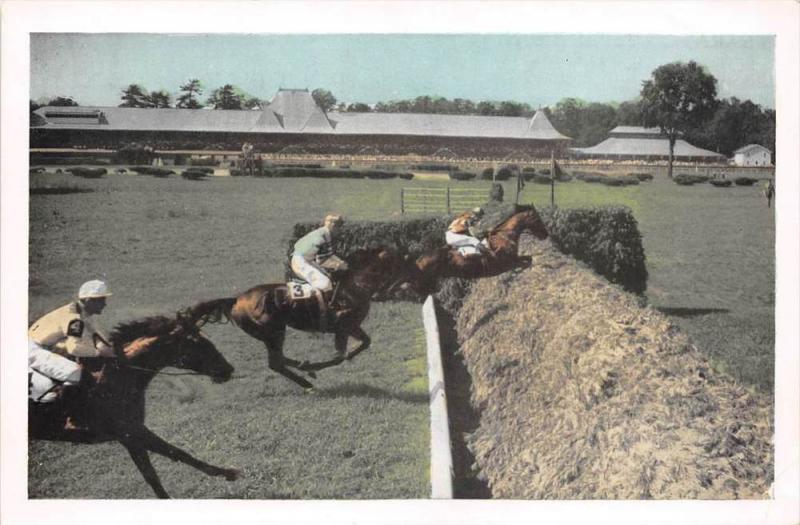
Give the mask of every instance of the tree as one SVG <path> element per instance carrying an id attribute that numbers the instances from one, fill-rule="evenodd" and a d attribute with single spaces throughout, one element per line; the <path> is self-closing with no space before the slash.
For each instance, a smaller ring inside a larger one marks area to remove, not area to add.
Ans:
<path id="1" fill-rule="evenodd" d="M 367 104 L 356 102 L 357 103 L 352 103 L 347 106 L 346 111 L 349 112 L 370 112 L 371 110 Z"/>
<path id="2" fill-rule="evenodd" d="M 171 102 L 169 93 L 163 90 L 158 91 L 152 91 L 148 97 L 149 101 L 151 105 L 148 107 L 157 108 L 167 108 L 171 107 L 170 101 Z"/>
<path id="3" fill-rule="evenodd" d="M 317 104 L 324 112 L 328 112 L 332 108 L 336 106 L 337 100 L 330 91 L 319 88 L 312 91 L 312 96 Z"/>
<path id="4" fill-rule="evenodd" d="M 192 79 L 180 86 L 181 94 L 177 99 L 176 108 L 195 109 L 199 109 L 204 106 L 198 101 L 199 97 L 202 93 L 202 83 L 197 79 Z"/>
<path id="5" fill-rule="evenodd" d="M 633 100 L 620 103 L 616 112 L 616 125 L 623 126 L 642 126 L 642 117 L 641 100 Z"/>
<path id="6" fill-rule="evenodd" d="M 243 95 L 244 100 L 243 103 L 243 108 L 250 110 L 258 110 L 263 108 L 263 101 L 256 97 L 250 97 Z"/>
<path id="7" fill-rule="evenodd" d="M 207 104 L 211 106 L 215 109 L 230 110 L 239 110 L 243 109 L 243 98 L 236 87 L 230 84 L 227 84 L 213 91 L 211 95 L 207 100 Z"/>
<path id="8" fill-rule="evenodd" d="M 477 104 L 476 109 L 478 114 L 486 116 L 493 115 L 495 114 L 495 104 L 491 102 L 487 101 L 482 101 Z"/>
<path id="9" fill-rule="evenodd" d="M 119 107 L 142 108 L 149 108 L 153 106 L 145 89 L 141 86 L 137 84 L 130 84 L 128 87 L 122 90 L 122 97 L 123 103 L 119 105 Z"/>
<path id="10" fill-rule="evenodd" d="M 648 127 L 659 127 L 662 133 L 666 135 L 669 142 L 668 176 L 672 178 L 674 151 L 674 145 L 679 135 L 696 129 L 713 116 L 718 102 L 716 98 L 716 78 L 693 61 L 686 63 L 676 62 L 660 66 L 653 71 L 651 79 L 644 81 L 641 92 L 643 124 Z"/>
<path id="11" fill-rule="evenodd" d="M 67 107 L 80 106 L 72 97 L 66 97 L 58 96 L 48 101 L 46 105 L 49 106 L 54 106 Z"/>

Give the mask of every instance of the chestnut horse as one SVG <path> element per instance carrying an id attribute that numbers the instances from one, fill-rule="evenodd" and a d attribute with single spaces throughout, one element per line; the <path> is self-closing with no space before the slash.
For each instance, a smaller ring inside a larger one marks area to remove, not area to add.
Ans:
<path id="1" fill-rule="evenodd" d="M 74 390 L 74 395 L 63 396 L 62 401 L 42 404 L 29 402 L 29 437 L 35 439 L 95 443 L 105 441 L 117 441 L 125 447 L 141 473 L 159 498 L 169 497 L 151 463 L 149 452 L 158 453 L 174 461 L 180 461 L 210 476 L 221 476 L 230 481 L 238 478 L 239 472 L 234 469 L 217 467 L 204 462 L 159 437 L 145 426 L 145 392 L 152 379 L 166 367 L 177 367 L 211 377 L 214 382 L 224 382 L 231 378 L 233 368 L 191 321 L 180 316 L 175 319 L 164 317 L 154 317 L 117 326 L 111 335 L 111 341 L 117 355 L 116 359 L 91 359 L 83 365 L 96 369 L 86 381 L 77 386 L 65 387 Z M 78 421 L 83 427 L 70 430 L 64 428 L 68 417 Z M 146 338 L 146 344 L 131 344 L 135 341 L 142 343 L 142 338 Z"/>
<path id="2" fill-rule="evenodd" d="M 456 248 L 442 247 L 431 253 L 423 255 L 416 260 L 412 288 L 424 295 L 434 292 L 438 279 L 446 277 L 475 278 L 493 276 L 517 267 L 531 265 L 531 256 L 518 256 L 518 239 L 523 232 L 529 232 L 539 239 L 545 239 L 549 236 L 545 225 L 534 207 L 530 206 L 517 206 L 517 212 L 509 218 L 491 230 L 487 236 L 491 253 L 479 255 L 461 255 Z"/>
<path id="3" fill-rule="evenodd" d="M 369 347 L 371 340 L 361 327 L 369 311 L 371 299 L 378 293 L 384 291 L 401 280 L 408 272 L 409 264 L 391 250 L 383 248 L 369 250 L 358 250 L 347 258 L 349 269 L 335 286 L 331 308 L 331 319 L 324 328 L 324 332 L 333 333 L 336 355 L 333 359 L 318 363 L 299 362 L 284 355 L 283 348 L 287 326 L 300 331 L 320 331 L 320 310 L 315 298 L 298 301 L 291 300 L 285 283 L 262 284 L 249 289 L 235 297 L 218 299 L 199 303 L 187 309 L 185 313 L 201 325 L 207 322 L 231 321 L 249 335 L 265 343 L 269 368 L 306 389 L 314 388 L 311 383 L 287 367 L 307 372 L 313 379 L 315 371 L 337 365 L 352 358 Z M 359 341 L 360 345 L 347 354 L 347 344 L 350 336 Z"/>

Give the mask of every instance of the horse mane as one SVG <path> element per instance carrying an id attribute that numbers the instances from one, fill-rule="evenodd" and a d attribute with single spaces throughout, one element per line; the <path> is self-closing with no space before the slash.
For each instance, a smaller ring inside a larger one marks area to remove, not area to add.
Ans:
<path id="1" fill-rule="evenodd" d="M 177 327 L 178 323 L 176 319 L 163 316 L 152 316 L 143 319 L 117 324 L 110 335 L 112 345 L 115 349 L 123 346 L 141 337 L 150 337 L 166 335 L 170 333 Z"/>

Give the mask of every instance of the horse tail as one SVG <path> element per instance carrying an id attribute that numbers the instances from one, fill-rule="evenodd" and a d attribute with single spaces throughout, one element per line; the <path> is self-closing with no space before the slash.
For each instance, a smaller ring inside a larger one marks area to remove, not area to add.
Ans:
<path id="1" fill-rule="evenodd" d="M 185 313 L 196 323 L 200 324 L 226 322 L 232 322 L 232 317 L 231 312 L 233 307 L 237 300 L 235 297 L 212 300 L 198 303 L 193 306 L 188 308 Z"/>

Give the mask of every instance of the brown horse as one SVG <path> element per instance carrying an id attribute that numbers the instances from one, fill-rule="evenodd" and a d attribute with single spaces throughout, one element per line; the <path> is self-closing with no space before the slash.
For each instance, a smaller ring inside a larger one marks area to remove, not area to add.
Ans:
<path id="1" fill-rule="evenodd" d="M 333 333 L 336 355 L 333 359 L 318 363 L 301 362 L 284 356 L 283 349 L 287 326 L 300 331 L 320 331 L 320 309 L 315 299 L 296 301 L 289 299 L 289 291 L 285 283 L 262 284 L 249 289 L 236 297 L 218 299 L 199 303 L 188 309 L 185 313 L 201 325 L 207 322 L 219 322 L 223 318 L 234 323 L 249 335 L 265 343 L 269 368 L 307 389 L 311 389 L 314 385 L 287 367 L 292 367 L 306 372 L 313 378 L 315 371 L 337 365 L 347 359 L 351 359 L 370 346 L 371 339 L 360 326 L 369 312 L 370 301 L 375 295 L 402 280 L 407 273 L 408 264 L 391 250 L 384 248 L 369 250 L 358 250 L 347 258 L 349 269 L 337 284 L 333 293 L 331 318 L 323 332 Z M 359 346 L 347 354 L 347 343 L 350 336 L 360 342 Z"/>
<path id="2" fill-rule="evenodd" d="M 83 365 L 96 369 L 86 381 L 66 389 L 74 389 L 73 395 L 64 396 L 61 402 L 41 404 L 29 401 L 29 434 L 32 439 L 39 439 L 93 443 L 116 440 L 125 447 L 141 473 L 159 498 L 169 497 L 151 463 L 149 452 L 154 452 L 191 466 L 211 476 L 222 476 L 229 480 L 235 480 L 239 474 L 238 470 L 213 466 L 168 443 L 145 427 L 145 391 L 152 379 L 166 367 L 177 367 L 211 377 L 215 383 L 229 380 L 234 369 L 192 322 L 179 316 L 175 319 L 156 317 L 117 326 L 110 337 L 118 359 L 94 359 Z M 82 428 L 66 430 L 65 424 L 68 417 L 84 424 Z"/>
<path id="3" fill-rule="evenodd" d="M 412 288 L 422 294 L 432 293 L 435 289 L 438 279 L 446 277 L 457 277 L 470 279 L 497 275 L 516 267 L 527 266 L 532 262 L 530 256 L 518 256 L 518 239 L 523 232 L 529 232 L 539 239 L 545 239 L 549 236 L 545 225 L 535 208 L 531 206 L 518 206 L 515 214 L 491 230 L 487 236 L 490 249 L 488 254 L 462 256 L 456 248 L 444 247 L 418 258 L 415 263 L 414 278 L 411 282 Z"/>

